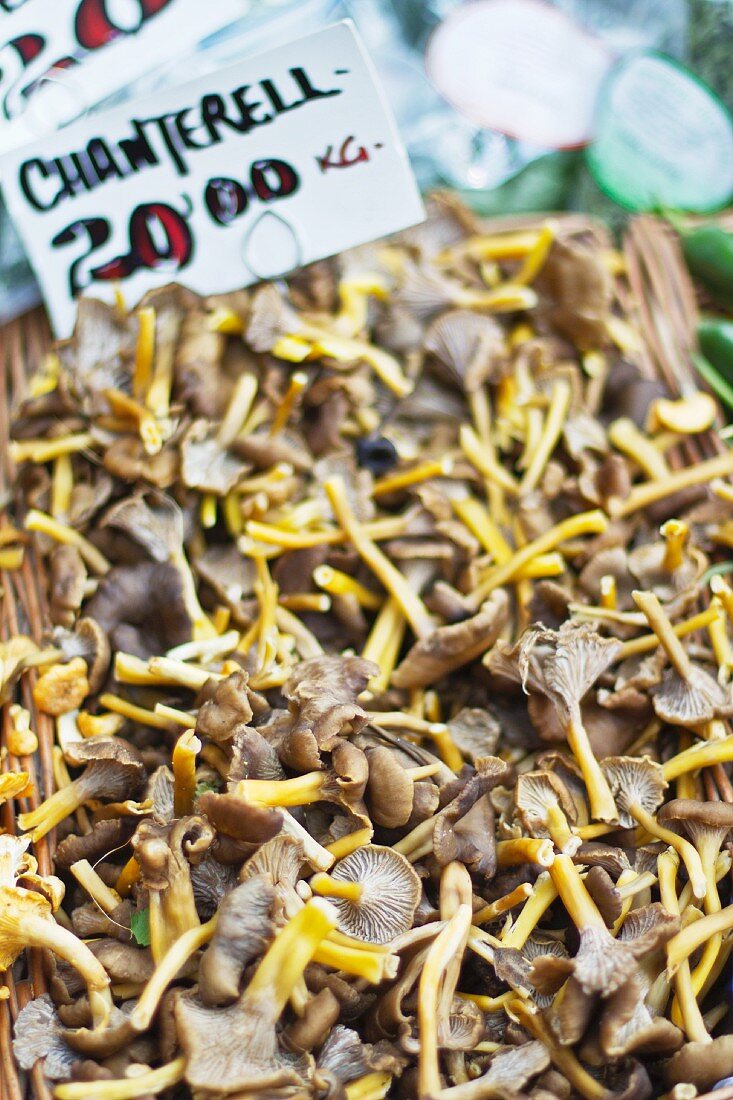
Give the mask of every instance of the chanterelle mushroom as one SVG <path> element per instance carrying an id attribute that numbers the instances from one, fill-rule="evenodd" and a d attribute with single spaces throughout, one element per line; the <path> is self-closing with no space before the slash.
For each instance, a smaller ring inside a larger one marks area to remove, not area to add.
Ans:
<path id="1" fill-rule="evenodd" d="M 610 789 L 591 747 L 581 719 L 580 702 L 602 673 L 619 655 L 620 643 L 604 639 L 591 627 L 569 623 L 562 624 L 558 632 L 535 627 L 528 630 L 513 649 L 500 641 L 490 653 L 489 667 L 492 671 L 519 681 L 527 693 L 534 691 L 547 695 L 554 705 L 570 746 L 581 768 L 588 791 L 592 815 L 600 821 L 617 821 L 617 811 Z"/>
<path id="2" fill-rule="evenodd" d="M 269 915 L 275 896 L 274 887 L 263 874 L 248 879 L 225 896 L 219 908 L 215 933 L 201 959 L 199 979 L 199 995 L 206 1005 L 218 1005 L 230 1003 L 238 997 L 241 974 L 250 961 L 263 953 L 273 931 Z"/>
<path id="3" fill-rule="evenodd" d="M 675 847 L 687 868 L 695 897 L 703 898 L 707 890 L 705 874 L 698 853 L 690 843 L 659 824 L 653 815 L 662 801 L 667 786 L 661 767 L 648 758 L 608 757 L 603 762 L 602 767 L 614 792 L 620 812 L 620 821 L 626 828 L 638 823 L 653 835 Z"/>
<path id="4" fill-rule="evenodd" d="M 733 695 L 702 667 L 692 661 L 674 632 L 656 596 L 647 592 L 634 592 L 634 599 L 647 618 L 673 666 L 666 672 L 661 684 L 651 690 L 655 712 L 662 720 L 673 724 L 687 727 L 699 725 L 714 718 L 733 715 Z"/>
<path id="5" fill-rule="evenodd" d="M 515 788 L 515 802 L 518 815 L 527 830 L 534 836 L 550 836 L 560 850 L 573 854 L 581 843 L 580 838 L 572 834 L 570 826 L 577 818 L 575 807 L 560 778 L 550 772 L 528 772 L 518 776 Z"/>
<path id="6" fill-rule="evenodd" d="M 285 926 L 259 964 L 244 993 L 234 1004 L 224 1008 L 208 1008 L 193 994 L 182 995 L 176 1000 L 175 1015 L 178 1036 L 186 1056 L 185 1079 L 193 1089 L 210 1090 L 213 1086 L 217 1092 L 259 1091 L 293 1085 L 304 1087 L 311 1071 L 307 1061 L 288 1055 L 279 1049 L 276 1026 L 294 987 L 321 941 L 336 924 L 336 915 L 332 906 L 323 899 L 313 899 Z"/>
<path id="7" fill-rule="evenodd" d="M 340 930 L 356 939 L 378 944 L 386 944 L 410 928 L 421 894 L 421 882 L 408 860 L 390 848 L 371 844 L 360 848 L 336 863 L 329 874 L 319 873 L 310 882 L 314 891 L 330 898 L 338 914 L 338 926 Z"/>
<path id="8" fill-rule="evenodd" d="M 68 764 L 85 769 L 81 776 L 49 797 L 35 810 L 17 816 L 20 829 L 30 830 L 34 842 L 43 836 L 79 807 L 94 799 L 116 802 L 140 793 L 145 780 L 145 769 L 141 756 L 133 746 L 119 738 L 109 739 L 98 738 L 68 744 L 65 754 Z"/>
<path id="9" fill-rule="evenodd" d="M 26 851 L 29 839 L 7 836 L 0 836 L 0 970 L 9 969 L 26 946 L 46 947 L 78 970 L 87 985 L 91 1009 L 96 1022 L 103 1023 L 113 1007 L 109 989 L 110 979 L 102 966 L 84 943 L 54 919 L 52 903 L 38 890 L 24 888 L 20 883 L 29 866 Z M 63 896 L 63 885 L 57 880 L 48 883 L 49 891 L 57 897 L 57 906 Z"/>

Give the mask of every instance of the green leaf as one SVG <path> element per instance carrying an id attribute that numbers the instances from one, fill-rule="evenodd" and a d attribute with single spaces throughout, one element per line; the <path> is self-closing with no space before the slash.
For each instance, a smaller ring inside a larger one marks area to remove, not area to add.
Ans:
<path id="1" fill-rule="evenodd" d="M 195 798 L 199 798 L 204 793 L 210 791 L 218 792 L 219 786 L 215 781 L 206 780 L 197 783 L 195 790 Z"/>
<path id="2" fill-rule="evenodd" d="M 131 915 L 130 924 L 132 936 L 139 945 L 145 947 L 149 946 L 151 941 L 150 935 L 149 916 L 149 909 L 145 908 L 136 912 Z"/>

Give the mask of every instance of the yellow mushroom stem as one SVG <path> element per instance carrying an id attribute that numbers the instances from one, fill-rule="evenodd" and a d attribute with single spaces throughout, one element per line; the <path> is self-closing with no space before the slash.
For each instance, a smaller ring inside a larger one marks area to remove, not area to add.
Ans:
<path id="1" fill-rule="evenodd" d="M 407 620 L 398 601 L 393 597 L 389 597 L 382 606 L 375 619 L 362 651 L 362 657 L 375 663 L 380 668 L 380 673 L 369 681 L 369 691 L 374 694 L 380 694 L 387 689 L 399 655 L 407 625 Z"/>
<path id="2" fill-rule="evenodd" d="M 374 497 L 386 495 L 432 478 L 448 476 L 452 473 L 454 464 L 453 460 L 449 455 L 440 459 L 423 462 L 405 470 L 378 479 L 374 484 L 372 491 Z"/>
<path id="3" fill-rule="evenodd" d="M 31 838 L 34 844 L 69 816 L 77 811 L 92 795 L 89 791 L 83 776 L 62 787 L 42 802 L 36 809 L 17 816 L 18 827 L 22 830 L 31 832 Z"/>
<path id="4" fill-rule="evenodd" d="M 629 878 L 622 881 L 626 872 L 622 872 L 622 874 L 617 881 L 617 888 L 619 895 L 623 901 L 631 899 L 639 893 L 654 886 L 657 881 L 657 877 L 654 873 L 649 871 L 638 873 L 632 871 Z"/>
<path id="5" fill-rule="evenodd" d="M 281 811 L 283 819 L 282 831 L 301 843 L 305 859 L 318 871 L 327 871 L 331 868 L 337 857 L 315 840 L 304 826 L 299 823 L 284 807 Z"/>
<path id="6" fill-rule="evenodd" d="M 600 581 L 600 606 L 606 609 L 615 610 L 617 606 L 617 585 L 616 578 L 612 575 L 604 575 Z"/>
<path id="7" fill-rule="evenodd" d="M 176 726 L 186 729 L 195 726 L 196 720 L 196 715 L 159 702 L 155 704 L 154 714 L 167 722 L 169 728 Z"/>
<path id="8" fill-rule="evenodd" d="M 322 771 L 315 771 L 284 780 L 240 780 L 236 786 L 236 793 L 248 801 L 270 806 L 281 806 L 292 807 L 306 805 L 323 799 L 323 789 L 333 782 L 333 777 Z M 434 775 L 439 769 L 440 765 L 433 764 L 403 770 L 414 782 Z"/>
<path id="9" fill-rule="evenodd" d="M 209 313 L 207 321 L 207 326 L 210 331 L 222 333 L 228 335 L 241 336 L 244 331 L 244 323 L 242 317 L 237 312 L 230 308 L 225 306 L 219 306 Z"/>
<path id="10" fill-rule="evenodd" d="M 496 483 L 508 492 L 516 495 L 519 489 L 519 485 L 514 478 L 499 462 L 496 458 L 494 452 L 476 433 L 468 424 L 462 424 L 459 430 L 459 443 L 465 457 L 484 478 Z"/>
<path id="11" fill-rule="evenodd" d="M 558 890 L 548 872 L 544 871 L 537 878 L 532 893 L 516 919 L 510 929 L 501 935 L 502 946 L 521 949 L 531 935 L 543 915 L 558 897 Z"/>
<path id="12" fill-rule="evenodd" d="M 708 888 L 706 876 L 698 852 L 690 842 L 673 831 L 664 827 L 638 803 L 627 804 L 628 811 L 634 818 L 649 834 L 666 843 L 678 853 L 687 870 L 694 896 L 700 899 L 705 897 Z"/>
<path id="13" fill-rule="evenodd" d="M 664 778 L 668 781 L 677 779 L 680 775 L 719 763 L 729 762 L 733 760 L 733 736 L 710 741 L 700 742 L 670 758 L 662 766 Z"/>
<path id="14" fill-rule="evenodd" d="M 127 897 L 131 891 L 134 884 L 139 880 L 141 872 L 140 866 L 136 858 L 132 856 L 123 867 L 115 883 L 115 892 L 122 898 Z"/>
<path id="15" fill-rule="evenodd" d="M 509 911 L 530 897 L 534 888 L 528 883 L 522 883 L 509 893 L 482 907 L 473 914 L 472 922 L 475 926 L 491 922 L 504 913 Z"/>
<path id="16" fill-rule="evenodd" d="M 50 509 L 52 516 L 56 519 L 63 519 L 68 513 L 70 508 L 74 483 L 73 466 L 70 454 L 66 453 L 58 456 L 54 462 L 51 493 L 51 505 Z"/>
<path id="17" fill-rule="evenodd" d="M 278 604 L 280 608 L 293 612 L 302 612 L 327 613 L 332 608 L 332 601 L 328 595 L 316 593 L 293 593 L 287 594 L 279 593 L 278 598 Z"/>
<path id="18" fill-rule="evenodd" d="M 560 522 L 516 551 L 508 561 L 490 570 L 486 577 L 468 597 L 468 602 L 473 609 L 477 610 L 491 592 L 515 579 L 519 571 L 537 556 L 554 550 L 562 543 L 587 534 L 601 534 L 608 528 L 608 517 L 599 509 L 575 515 Z"/>
<path id="19" fill-rule="evenodd" d="M 111 914 L 121 902 L 121 897 L 116 891 L 107 886 L 91 865 L 87 859 L 81 859 L 71 864 L 69 869 L 81 886 L 105 913 Z"/>
<path id="20" fill-rule="evenodd" d="M 361 883 L 337 880 L 327 873 L 319 872 L 311 878 L 309 884 L 313 892 L 320 896 L 340 898 L 356 904 L 360 901 L 364 891 L 364 887 Z"/>
<path id="21" fill-rule="evenodd" d="M 482 1012 L 494 1012 L 504 1008 L 508 1002 L 512 1000 L 516 995 L 513 989 L 494 997 L 480 994 L 464 993 L 458 992 L 457 996 L 463 1000 L 470 1001 L 480 1008 Z"/>
<path id="22" fill-rule="evenodd" d="M 130 1021 L 135 1030 L 142 1032 L 148 1028 L 155 1014 L 165 990 L 175 979 L 186 962 L 203 946 L 210 941 L 216 928 L 217 914 L 207 922 L 189 930 L 179 937 L 160 959 L 130 1015 Z"/>
<path id="23" fill-rule="evenodd" d="M 675 1004 L 679 1021 L 689 1041 L 708 1042 L 709 1037 L 691 980 L 689 960 L 685 958 L 680 961 L 673 978 L 676 994 Z M 676 877 L 679 860 L 676 854 L 670 849 L 659 856 L 657 866 L 661 902 L 667 911 L 676 916 L 682 912 L 676 890 Z"/>
<path id="24" fill-rule="evenodd" d="M 181 872 L 172 875 L 166 888 L 149 890 L 149 919 L 151 938 L 151 951 L 156 964 L 161 960 L 173 944 L 185 933 L 200 926 L 200 920 L 196 907 L 193 890 L 189 874 Z"/>
<path id="25" fill-rule="evenodd" d="M 633 460 L 652 481 L 663 481 L 670 476 L 670 470 L 665 458 L 650 439 L 640 431 L 634 422 L 628 418 L 622 418 L 615 421 L 609 426 L 608 435 L 609 442 L 620 452 Z"/>
<path id="26" fill-rule="evenodd" d="M 612 518 L 623 518 L 649 506 L 657 501 L 694 485 L 709 483 L 712 478 L 724 477 L 733 473 L 733 449 L 729 449 L 714 458 L 691 465 L 669 474 L 662 480 L 649 482 L 632 488 L 625 500 L 609 502 L 609 510 Z"/>
<path id="27" fill-rule="evenodd" d="M 557 231 L 557 227 L 553 222 L 548 222 L 540 230 L 533 246 L 525 256 L 518 271 L 513 277 L 513 283 L 520 285 L 526 285 L 535 279 L 543 267 L 552 247 Z"/>
<path id="28" fill-rule="evenodd" d="M 25 947 L 34 947 L 48 949 L 71 965 L 79 973 L 86 983 L 92 1017 L 95 1026 L 105 1025 L 114 1006 L 109 988 L 110 980 L 105 969 L 86 944 L 72 932 L 58 923 L 49 913 L 45 917 L 42 912 L 24 905 L 19 913 L 13 913 L 13 895 L 17 892 L 10 888 L 0 888 L 0 925 L 0 934 L 4 933 Z"/>
<path id="29" fill-rule="evenodd" d="M 428 950 L 420 978 L 418 994 L 418 1031 L 420 1044 L 418 1058 L 418 1092 L 421 1097 L 433 1097 L 440 1093 L 442 1086 L 440 1072 L 438 1030 L 442 979 L 449 965 L 464 952 L 471 927 L 472 915 L 471 905 L 461 904 L 445 925 Z"/>
<path id="30" fill-rule="evenodd" d="M 369 826 L 355 831 L 340 838 L 326 846 L 327 850 L 331 853 L 335 860 L 339 860 L 350 854 L 357 849 L 370 843 L 373 836 L 373 828 Z"/>
<path id="31" fill-rule="evenodd" d="M 338 545 L 351 541 L 347 531 L 336 529 L 321 531 L 292 531 L 285 528 L 255 520 L 249 520 L 246 525 L 246 533 L 252 540 L 286 549 L 302 549 L 326 545 Z M 391 516 L 362 524 L 361 533 L 374 541 L 386 540 L 402 536 L 408 520 L 403 516 Z"/>
<path id="32" fill-rule="evenodd" d="M 284 1010 L 294 987 L 327 935 L 337 924 L 337 913 L 333 906 L 323 898 L 313 898 L 292 917 L 279 933 L 260 962 L 246 990 L 246 1001 L 263 1002 L 267 1007 L 269 1017 L 278 1018 Z"/>
<path id="33" fill-rule="evenodd" d="M 560 851 L 564 851 L 571 855 L 576 850 L 580 843 L 580 839 L 574 834 L 561 807 L 558 803 L 549 803 L 546 807 L 545 826 L 550 835 L 552 841 Z"/>
<path id="34" fill-rule="evenodd" d="M 189 728 L 178 739 L 174 747 L 172 755 L 172 767 L 174 778 L 174 813 L 177 818 L 190 814 L 193 810 L 196 782 L 196 758 L 201 749 L 202 745 L 194 730 Z"/>
<path id="35" fill-rule="evenodd" d="M 708 626 L 719 615 L 715 608 L 710 607 L 701 612 L 672 626 L 672 633 L 678 638 L 686 636 Z M 628 657 L 651 651 L 657 648 L 661 644 L 658 635 L 655 633 L 639 637 L 623 643 L 619 653 L 618 660 L 624 660 Z"/>
<path id="36" fill-rule="evenodd" d="M 138 329 L 133 376 L 133 393 L 136 399 L 140 400 L 144 398 L 148 391 L 152 378 L 155 344 L 156 313 L 153 307 L 143 307 L 137 311 Z"/>
<path id="37" fill-rule="evenodd" d="M 441 266 L 454 264 L 457 259 L 468 258 L 476 261 L 485 260 L 511 260 L 522 259 L 536 247 L 541 232 L 538 228 L 526 230 L 515 230 L 488 235 L 474 235 L 446 248 L 435 256 L 435 262 Z"/>
<path id="38" fill-rule="evenodd" d="M 361 607 L 371 610 L 378 610 L 384 602 L 384 597 L 370 589 L 349 575 L 328 565 L 324 564 L 317 567 L 313 572 L 313 579 L 316 584 L 325 591 L 333 595 L 348 595 L 353 596 Z"/>
<path id="39" fill-rule="evenodd" d="M 687 959 L 711 937 L 729 931 L 733 926 L 733 904 L 718 911 L 705 916 L 686 926 L 667 943 L 668 972 L 673 974 L 682 961 Z"/>
<path id="40" fill-rule="evenodd" d="M 30 509 L 25 518 L 25 526 L 27 530 L 44 534 L 61 544 L 74 546 L 91 570 L 97 574 L 104 575 L 109 572 L 111 566 L 109 562 L 94 545 L 76 530 L 46 514 L 35 509 Z"/>
<path id="41" fill-rule="evenodd" d="M 183 1055 L 162 1066 L 141 1073 L 131 1074 L 123 1078 L 98 1081 L 72 1082 L 55 1085 L 54 1096 L 57 1100 L 135 1100 L 140 1097 L 157 1094 L 176 1085 L 183 1080 L 185 1074 L 186 1060 Z"/>
<path id="42" fill-rule="evenodd" d="M 690 528 L 685 522 L 675 519 L 670 519 L 660 527 L 660 532 L 665 542 L 665 552 L 663 562 L 663 568 L 668 572 L 672 573 L 679 569 L 685 560 L 685 550 Z"/>
<path id="43" fill-rule="evenodd" d="M 387 978 L 396 976 L 399 963 L 397 956 L 385 952 L 378 953 L 356 947 L 350 947 L 331 941 L 329 937 L 320 944 L 313 956 L 313 961 L 362 979 L 372 984 L 378 984 Z"/>
<path id="44" fill-rule="evenodd" d="M 715 575 L 710 579 L 710 586 L 712 594 L 719 599 L 725 610 L 727 616 L 729 620 L 733 621 L 733 590 L 723 576 Z"/>
<path id="45" fill-rule="evenodd" d="M 12 461 L 16 465 L 24 461 L 30 461 L 37 464 L 43 464 L 56 460 L 61 457 L 87 450 L 94 445 L 94 436 L 88 432 L 80 432 L 48 440 L 40 439 L 33 439 L 18 441 L 11 441 L 9 445 L 9 453 Z"/>
<path id="46" fill-rule="evenodd" d="M 579 705 L 574 712 L 570 714 L 564 727 L 568 744 L 580 768 L 588 793 L 591 816 L 603 822 L 614 822 L 618 820 L 618 811 L 607 780 L 594 753 L 582 720 Z"/>
<path id="47" fill-rule="evenodd" d="M 324 483 L 325 490 L 337 521 L 348 536 L 358 554 L 400 605 L 417 638 L 423 638 L 432 633 L 434 626 L 433 620 L 419 596 L 411 588 L 406 579 L 379 548 L 365 533 L 364 528 L 356 518 L 349 503 L 344 482 L 340 477 L 333 477 Z"/>
<path id="48" fill-rule="evenodd" d="M 119 717 L 128 719 L 142 725 L 160 729 L 169 730 L 171 722 L 158 713 L 136 705 L 121 697 L 108 693 L 103 693 L 100 697 L 100 704 Z"/>
<path id="49" fill-rule="evenodd" d="M 672 665 L 683 680 L 688 680 L 692 673 L 692 663 L 674 630 L 656 595 L 651 592 L 643 592 L 637 590 L 632 593 L 633 600 L 643 613 L 659 641 Z"/>
<path id="50" fill-rule="evenodd" d="M 152 376 L 146 393 L 145 404 L 155 417 L 161 419 L 168 417 L 170 410 L 171 393 L 174 371 L 174 359 L 176 347 L 175 332 L 164 332 L 164 337 L 156 347 L 152 367 Z M 168 331 L 173 328 L 173 323 L 162 320 L 160 328 Z"/>
<path id="51" fill-rule="evenodd" d="M 559 439 L 569 412 L 572 395 L 572 389 L 568 379 L 560 378 L 553 383 L 549 403 L 540 438 L 534 452 L 530 457 L 529 464 L 520 484 L 519 490 L 521 494 L 529 493 L 537 487 Z"/>
<path id="52" fill-rule="evenodd" d="M 224 678 L 223 674 L 187 663 L 166 657 L 156 656 L 150 658 L 147 663 L 147 670 L 155 679 L 151 682 L 176 684 L 198 692 L 210 679 L 218 680 Z"/>
<path id="53" fill-rule="evenodd" d="M 533 863 L 546 868 L 551 866 L 555 857 L 554 847 L 551 839 L 518 838 L 509 840 L 497 841 L 496 848 L 497 866 L 503 867 L 526 863 Z"/>
<path id="54" fill-rule="evenodd" d="M 733 666 L 733 650 L 728 633 L 725 611 L 722 602 L 716 597 L 712 597 L 709 608 L 717 613 L 716 617 L 712 619 L 707 628 L 715 659 L 718 666 L 718 678 L 721 683 L 729 683 Z"/>
<path id="55" fill-rule="evenodd" d="M 506 1010 L 510 1017 L 526 1029 L 532 1036 L 543 1044 L 556 1068 L 585 1100 L 607 1100 L 611 1094 L 601 1082 L 592 1077 L 579 1061 L 570 1047 L 560 1045 L 537 1007 L 518 997 L 506 1004 Z"/>
<path id="56" fill-rule="evenodd" d="M 241 374 L 235 383 L 225 412 L 217 431 L 216 439 L 222 449 L 227 448 L 234 442 L 251 411 L 258 387 L 258 380 L 255 374 L 247 372 Z"/>
<path id="57" fill-rule="evenodd" d="M 281 432 L 289 420 L 298 399 L 305 389 L 308 383 L 308 374 L 299 371 L 292 374 L 287 389 L 275 409 L 268 435 L 272 438 Z"/>
<path id="58" fill-rule="evenodd" d="M 365 1075 L 350 1082 L 346 1085 L 344 1091 L 346 1100 L 381 1100 L 388 1095 L 392 1080 L 392 1076 L 384 1071 L 377 1071 Z"/>
<path id="59" fill-rule="evenodd" d="M 160 426 L 151 412 L 126 394 L 118 390 L 107 388 L 103 393 L 114 415 L 131 420 L 137 427 L 137 431 L 146 454 L 153 456 L 159 453 L 163 445 L 163 434 Z"/>
<path id="60" fill-rule="evenodd" d="M 550 876 L 559 896 L 569 915 L 579 931 L 590 928 L 606 930 L 606 925 L 595 903 L 588 892 L 578 870 L 569 855 L 558 854 L 549 869 Z"/>

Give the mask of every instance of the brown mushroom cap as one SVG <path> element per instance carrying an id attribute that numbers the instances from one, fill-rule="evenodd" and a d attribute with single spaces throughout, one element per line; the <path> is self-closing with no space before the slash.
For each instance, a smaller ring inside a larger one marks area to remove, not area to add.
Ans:
<path id="1" fill-rule="evenodd" d="M 266 1017 L 260 1018 L 243 999 L 223 1008 L 208 1008 L 191 994 L 177 997 L 175 1005 L 176 1030 L 186 1056 L 186 1080 L 193 1090 L 210 1090 L 213 1083 L 219 1093 L 260 1093 L 290 1085 L 305 1087 L 308 1067 L 306 1062 L 279 1051 L 273 1022 Z"/>
<path id="2" fill-rule="evenodd" d="M 211 696 L 200 706 L 196 723 L 196 734 L 220 743 L 230 740 L 233 736 L 238 725 L 248 725 L 253 716 L 248 687 L 248 674 L 243 670 L 232 673 L 217 683 Z"/>
<path id="3" fill-rule="evenodd" d="M 170 562 L 141 562 L 135 565 L 114 566 L 101 580 L 95 593 L 85 606 L 85 610 L 109 636 L 115 649 L 132 653 L 143 658 L 162 653 L 191 639 L 192 622 L 185 605 L 181 574 Z"/>
<path id="4" fill-rule="evenodd" d="M 338 913 L 340 930 L 350 936 L 372 943 L 385 944 L 410 928 L 422 891 L 420 879 L 407 859 L 389 847 L 370 844 L 357 849 L 335 864 L 330 873 L 335 880 L 361 884 L 363 893 L 357 903 L 338 898 L 331 899 Z"/>
<path id="5" fill-rule="evenodd" d="M 690 827 L 700 826 L 714 831 L 719 830 L 726 832 L 733 828 L 733 804 L 722 801 L 700 801 L 693 799 L 680 798 L 669 801 L 660 808 L 658 815 L 659 821 L 666 824 L 683 825 Z"/>
<path id="6" fill-rule="evenodd" d="M 424 638 L 415 643 L 392 675 L 392 682 L 396 687 L 406 689 L 426 686 L 481 656 L 496 640 L 508 617 L 509 601 L 504 589 L 495 589 L 478 614 L 461 622 L 438 628 Z"/>
<path id="7" fill-rule="evenodd" d="M 134 797 L 142 790 L 146 776 L 144 764 L 138 750 L 122 738 L 93 738 L 83 741 L 71 742 L 66 746 L 65 755 L 67 762 L 74 767 L 86 767 L 80 780 L 89 791 L 93 788 L 95 792 L 86 794 L 88 798 L 96 797 L 112 802 Z"/>
<path id="8" fill-rule="evenodd" d="M 199 972 L 199 995 L 205 1004 L 214 1006 L 228 1004 L 238 999 L 241 974 L 251 961 L 264 953 L 274 933 L 274 926 L 270 918 L 270 912 L 275 896 L 275 889 L 266 875 L 257 875 L 248 878 L 223 898 L 219 907 L 215 933 L 202 957 Z"/>
<path id="9" fill-rule="evenodd" d="M 456 386 L 471 393 L 489 379 L 496 381 L 507 367 L 507 350 L 503 330 L 494 318 L 465 309 L 448 310 L 429 325 L 424 338 L 424 348 L 435 357 L 440 373 Z"/>
<path id="10" fill-rule="evenodd" d="M 515 804 L 520 818 L 524 826 L 534 836 L 548 836 L 545 822 L 548 806 L 558 806 L 569 822 L 574 823 L 577 817 L 575 805 L 560 778 L 551 772 L 536 772 L 521 773 L 517 778 L 514 791 Z"/>
<path id="11" fill-rule="evenodd" d="M 376 824 L 388 828 L 398 828 L 406 824 L 412 812 L 414 797 L 414 785 L 409 775 L 399 762 L 394 752 L 383 745 L 368 750 L 367 756 L 369 772 L 366 790 L 366 801 L 372 821 Z"/>
<path id="12" fill-rule="evenodd" d="M 451 738 L 464 758 L 474 765 L 479 758 L 494 755 L 501 732 L 501 726 L 494 716 L 487 710 L 477 707 L 464 707 L 447 722 Z"/>
<path id="13" fill-rule="evenodd" d="M 260 843 L 268 840 L 277 835 L 282 825 L 282 814 L 275 808 L 257 805 L 232 793 L 220 794 L 206 790 L 197 801 L 197 807 L 212 823 L 217 830 L 227 836 L 250 843 Z"/>
<path id="14" fill-rule="evenodd" d="M 18 1015 L 15 1022 L 15 1037 L 13 1041 L 13 1053 L 21 1069 L 31 1071 L 39 1059 L 43 1059 L 43 1074 L 51 1080 L 65 1080 L 70 1077 L 74 1063 L 78 1061 L 78 1054 L 67 1045 L 61 1034 L 63 1027 L 58 1017 L 50 995 L 45 993 L 28 1002 Z"/>
<path id="15" fill-rule="evenodd" d="M 688 1083 L 693 1085 L 699 1090 L 705 1090 L 718 1081 L 733 1074 L 733 1033 L 716 1038 L 710 1042 L 689 1042 L 667 1062 L 664 1072 L 665 1081 L 670 1087 L 680 1083 Z"/>
<path id="16" fill-rule="evenodd" d="M 607 779 L 617 804 L 620 824 L 625 828 L 635 828 L 637 821 L 628 811 L 629 805 L 638 804 L 649 813 L 655 813 L 662 802 L 667 784 L 660 766 L 646 757 L 641 758 L 629 757 L 608 757 L 601 762 L 601 767 Z"/>
<path id="17" fill-rule="evenodd" d="M 658 717 L 669 724 L 686 727 L 699 725 L 718 717 L 730 717 L 733 713 L 733 699 L 730 688 L 725 688 L 703 668 L 696 664 L 691 669 L 690 677 L 682 679 L 673 668 L 667 669 L 661 683 L 651 688 L 654 710 Z"/>

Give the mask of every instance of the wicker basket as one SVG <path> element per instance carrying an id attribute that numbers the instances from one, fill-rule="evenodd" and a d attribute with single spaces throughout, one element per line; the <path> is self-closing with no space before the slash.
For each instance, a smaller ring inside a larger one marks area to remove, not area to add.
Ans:
<path id="1" fill-rule="evenodd" d="M 616 276 L 617 310 L 642 336 L 639 346 L 629 354 L 645 377 L 662 377 L 675 395 L 701 386 L 691 367 L 689 352 L 694 345 L 697 314 L 695 293 L 684 266 L 675 235 L 661 221 L 645 216 L 632 220 L 624 242 L 626 273 Z M 28 381 L 52 343 L 44 311 L 37 309 L 0 330 L 0 357 L 4 381 L 0 413 L 0 451 L 4 457 L 0 471 L 0 493 L 7 506 L 13 474 L 8 448 L 11 410 L 25 394 Z M 0 1100 L 52 1099 L 39 1066 L 28 1074 L 20 1072 L 14 1060 L 11 1044 L 13 1021 L 26 1003 L 46 990 L 42 952 L 31 948 L 4 977 L 11 996 L 0 1004 Z M 37 643 L 50 624 L 47 610 L 45 573 L 32 543 L 19 572 L 1 572 L 2 610 L 0 625 L 3 639 L 20 632 L 29 634 Z M 17 758 L 5 753 L 8 720 L 7 705 L 3 710 L 2 738 L 4 770 L 22 768 L 32 774 L 33 794 L 20 802 L 20 810 L 29 810 L 54 790 L 52 747 L 54 735 L 53 720 L 36 710 L 31 694 L 34 672 L 23 677 L 19 701 L 30 710 L 40 747 L 35 758 Z M 719 452 L 724 447 L 715 429 L 677 448 L 669 456 L 672 467 L 690 464 Z M 568 230 L 592 234 L 605 248 L 612 245 L 604 225 L 578 214 L 553 215 Z M 708 796 L 733 802 L 733 787 L 722 765 L 707 770 L 705 778 Z M 52 832 L 34 848 L 42 874 L 53 872 L 54 837 Z M 482 225 L 483 230 L 529 227 L 538 223 L 536 215 L 496 219 Z M 3 829 L 14 830 L 16 805 L 9 801 L 0 808 Z M 708 1094 L 707 1100 L 733 1100 L 733 1087 Z M 6 508 L 1 523 L 10 523 Z"/>

